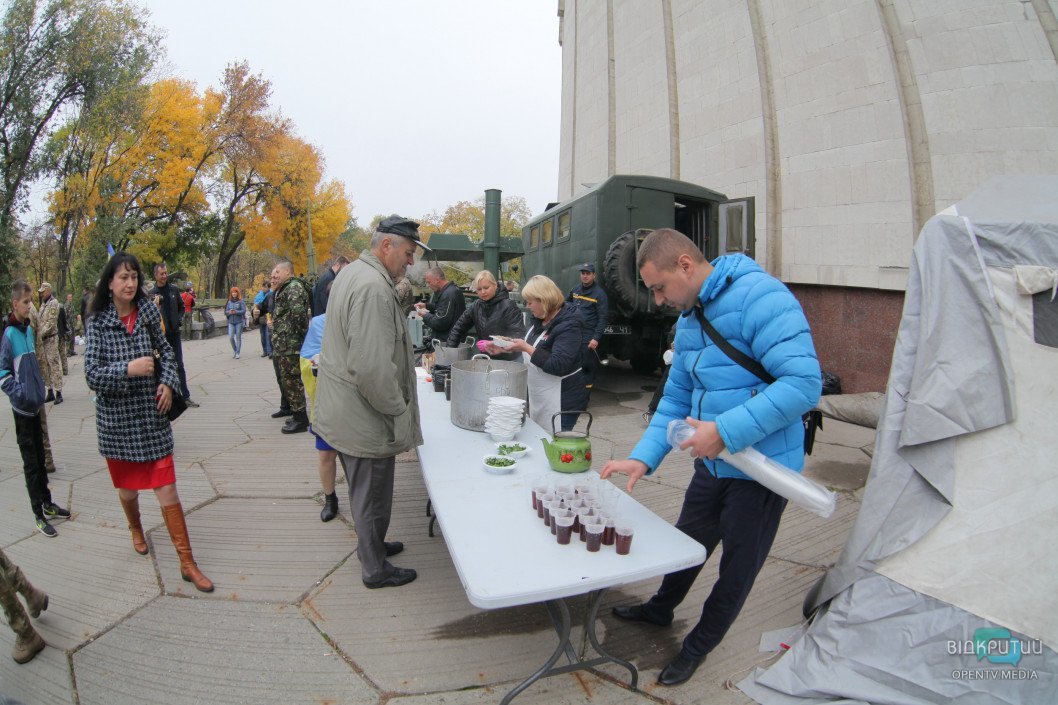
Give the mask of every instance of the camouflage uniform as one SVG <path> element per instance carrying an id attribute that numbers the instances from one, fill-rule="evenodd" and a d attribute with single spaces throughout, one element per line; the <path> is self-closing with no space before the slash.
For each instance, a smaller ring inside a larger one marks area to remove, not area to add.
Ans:
<path id="1" fill-rule="evenodd" d="M 62 369 L 59 346 L 58 319 L 60 304 L 53 294 L 43 305 L 40 311 L 39 318 L 40 327 L 37 333 L 37 339 L 40 345 L 40 354 L 38 354 L 46 387 L 50 388 L 57 392 L 61 391 L 63 386 Z"/>
<path id="2" fill-rule="evenodd" d="M 408 278 L 405 276 L 395 283 L 395 287 L 399 303 L 402 308 L 404 314 L 406 315 L 410 312 L 414 305 L 414 291 Z"/>
<path id="3" fill-rule="evenodd" d="M 41 407 L 40 411 L 38 415 L 41 422 L 42 437 L 45 454 L 45 468 L 48 473 L 54 473 L 56 470 L 51 449 L 47 422 L 46 409 L 46 405 Z M 39 331 L 39 315 L 35 305 L 31 304 L 29 313 L 30 325 L 34 331 Z M 40 346 L 39 334 L 36 334 L 36 345 Z M 44 364 L 39 358 L 38 363 L 42 369 L 42 375 Z M 46 378 L 44 383 L 47 384 Z"/>
<path id="4" fill-rule="evenodd" d="M 20 568 L 9 560 L 4 552 L 0 549 L 0 602 L 7 617 L 10 627 L 17 635 L 26 636 L 34 631 L 26 610 L 16 594 L 21 593 L 28 598 L 35 590 L 25 577 Z"/>
<path id="5" fill-rule="evenodd" d="M 293 277 L 278 287 L 275 296 L 272 333 L 273 358 L 280 375 L 284 392 L 290 404 L 290 410 L 295 414 L 306 412 L 305 394 L 300 369 L 300 351 L 311 320 L 311 294 L 308 285 L 299 277 Z"/>

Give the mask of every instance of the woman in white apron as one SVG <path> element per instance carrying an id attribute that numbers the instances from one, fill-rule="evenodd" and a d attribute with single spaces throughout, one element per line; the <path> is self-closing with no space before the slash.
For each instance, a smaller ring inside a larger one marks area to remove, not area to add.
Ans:
<path id="1" fill-rule="evenodd" d="M 512 341 L 511 347 L 504 349 L 490 346 L 488 351 L 520 352 L 528 368 L 529 413 L 531 418 L 544 429 L 550 429 L 552 416 L 563 411 L 580 411 L 586 408 L 588 394 L 581 371 L 581 328 L 579 318 L 574 307 L 565 303 L 563 293 L 550 278 L 540 275 L 531 278 L 522 289 L 522 296 L 533 317 L 524 339 Z M 570 430 L 576 422 L 577 414 L 563 414 L 561 430 Z"/>

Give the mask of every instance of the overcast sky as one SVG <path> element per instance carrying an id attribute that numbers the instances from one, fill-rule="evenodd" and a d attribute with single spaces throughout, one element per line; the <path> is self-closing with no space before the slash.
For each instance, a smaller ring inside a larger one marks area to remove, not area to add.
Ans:
<path id="1" fill-rule="evenodd" d="M 481 196 L 487 187 L 525 197 L 533 214 L 541 212 L 557 193 L 561 67 L 556 0 L 284 0 L 144 0 L 154 24 L 164 32 L 168 59 L 161 73 L 194 80 L 200 88 L 218 84 L 225 65 L 241 59 L 273 84 L 273 104 L 293 121 L 300 136 L 320 150 L 326 159 L 326 177 L 342 180 L 361 226 L 375 215 L 397 213 L 412 218 Z"/>

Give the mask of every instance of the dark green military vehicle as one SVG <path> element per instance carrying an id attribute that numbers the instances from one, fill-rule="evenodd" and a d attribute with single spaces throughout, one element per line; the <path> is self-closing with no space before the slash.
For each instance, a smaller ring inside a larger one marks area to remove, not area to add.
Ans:
<path id="1" fill-rule="evenodd" d="M 565 293 L 579 283 L 579 265 L 587 261 L 596 263 L 597 279 L 608 293 L 610 305 L 609 325 L 599 351 L 604 360 L 607 354 L 630 362 L 638 372 L 649 373 L 660 364 L 667 333 L 678 312 L 666 307 L 657 307 L 653 296 L 640 279 L 635 263 L 639 245 L 651 229 L 667 227 L 679 230 L 694 241 L 710 261 L 721 254 L 739 252 L 754 255 L 753 198 L 731 200 L 722 194 L 690 183 L 659 177 L 616 175 L 568 201 L 550 206 L 544 213 L 531 220 L 523 230 L 522 280 L 540 273 L 552 278 Z"/>

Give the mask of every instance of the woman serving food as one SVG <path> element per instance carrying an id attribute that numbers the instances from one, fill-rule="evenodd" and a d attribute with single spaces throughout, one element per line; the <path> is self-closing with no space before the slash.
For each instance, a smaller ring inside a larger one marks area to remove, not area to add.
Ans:
<path id="1" fill-rule="evenodd" d="M 574 306 L 565 303 L 563 293 L 552 280 L 542 275 L 531 277 L 522 290 L 522 297 L 534 318 L 524 338 L 495 341 L 485 346 L 488 353 L 520 353 L 528 367 L 529 416 L 543 428 L 550 429 L 554 413 L 584 410 L 589 399 L 581 369 L 581 329 L 579 319 Z M 570 430 L 576 422 L 578 413 L 562 413 L 561 430 Z"/>

